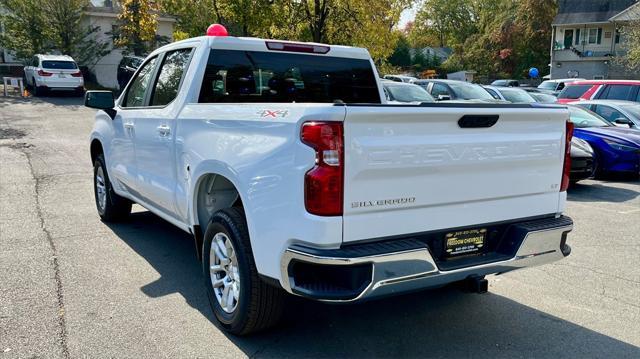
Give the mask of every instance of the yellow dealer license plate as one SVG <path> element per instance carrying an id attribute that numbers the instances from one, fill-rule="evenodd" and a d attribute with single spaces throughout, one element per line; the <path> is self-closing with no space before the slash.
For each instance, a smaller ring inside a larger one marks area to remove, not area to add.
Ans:
<path id="1" fill-rule="evenodd" d="M 445 237 L 446 243 L 446 251 L 449 256 L 454 256 L 479 252 L 485 244 L 487 229 L 473 229 L 471 230 L 466 230 L 447 233 Z"/>

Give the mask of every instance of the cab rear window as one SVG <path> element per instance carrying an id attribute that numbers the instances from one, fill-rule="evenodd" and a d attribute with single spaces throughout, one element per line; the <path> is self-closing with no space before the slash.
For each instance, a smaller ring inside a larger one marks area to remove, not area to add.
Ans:
<path id="1" fill-rule="evenodd" d="M 254 51 L 224 50 L 213 49 L 210 53 L 199 97 L 199 103 L 275 102 L 280 103 L 302 102 L 325 103 L 341 102 L 346 103 L 377 103 L 381 102 L 372 66 L 368 60 L 311 55 Z"/>
<path id="2" fill-rule="evenodd" d="M 563 99 L 577 99 L 581 97 L 586 91 L 590 89 L 592 85 L 567 85 L 569 86 L 565 87 L 559 95 L 558 98 Z"/>
<path id="3" fill-rule="evenodd" d="M 64 61 L 44 60 L 46 61 L 42 61 L 42 68 L 49 69 L 77 69 L 77 66 L 75 62 L 69 61 Z"/>

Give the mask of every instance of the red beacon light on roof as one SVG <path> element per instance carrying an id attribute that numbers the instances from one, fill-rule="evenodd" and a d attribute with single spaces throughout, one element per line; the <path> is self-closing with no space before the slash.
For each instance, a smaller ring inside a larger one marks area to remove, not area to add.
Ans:
<path id="1" fill-rule="evenodd" d="M 228 32 L 226 28 L 223 25 L 219 24 L 213 24 L 208 27 L 206 34 L 208 36 L 228 36 Z"/>

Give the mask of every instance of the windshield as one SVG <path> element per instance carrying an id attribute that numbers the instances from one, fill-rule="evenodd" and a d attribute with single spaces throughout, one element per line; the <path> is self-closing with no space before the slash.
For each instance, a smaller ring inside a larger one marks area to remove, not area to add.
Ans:
<path id="1" fill-rule="evenodd" d="M 634 105 L 636 104 L 632 105 L 622 105 L 621 107 L 627 112 L 637 119 L 640 119 L 640 104 L 638 105 Z"/>
<path id="2" fill-rule="evenodd" d="M 77 69 L 77 65 L 74 62 L 70 61 L 61 61 L 45 60 L 47 61 L 42 61 L 42 68 L 49 69 Z"/>
<path id="3" fill-rule="evenodd" d="M 606 127 L 613 126 L 608 121 L 596 114 L 588 110 L 577 107 L 569 107 L 570 116 L 570 120 L 577 128 L 598 127 Z"/>
<path id="4" fill-rule="evenodd" d="M 536 102 L 534 98 L 526 92 L 522 90 L 508 89 L 501 89 L 500 91 L 506 100 L 515 103 L 532 103 Z"/>
<path id="5" fill-rule="evenodd" d="M 384 86 L 391 95 L 391 99 L 396 101 L 403 102 L 435 102 L 434 98 L 425 90 L 421 87 L 416 85 L 408 85 L 402 86 L 385 84 Z"/>
<path id="6" fill-rule="evenodd" d="M 458 99 L 470 100 L 475 99 L 479 99 L 483 100 L 485 99 L 490 100 L 494 100 L 493 96 L 483 88 L 478 85 L 467 83 L 455 83 L 451 82 L 453 83 L 449 83 L 450 88 L 452 89 Z"/>
<path id="7" fill-rule="evenodd" d="M 537 87 L 541 89 L 551 90 L 555 90 L 557 86 L 557 83 L 553 81 L 544 81 Z"/>
<path id="8" fill-rule="evenodd" d="M 540 93 L 530 93 L 531 96 L 535 98 L 537 102 L 544 103 L 554 103 L 557 101 L 556 97 L 555 97 L 551 95 Z"/>

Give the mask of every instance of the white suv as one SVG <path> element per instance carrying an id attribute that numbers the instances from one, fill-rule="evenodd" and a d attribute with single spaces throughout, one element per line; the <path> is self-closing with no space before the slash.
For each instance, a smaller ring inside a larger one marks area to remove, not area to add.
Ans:
<path id="1" fill-rule="evenodd" d="M 84 82 L 82 74 L 77 64 L 70 56 L 62 55 L 45 55 L 39 54 L 34 56 L 24 68 L 26 85 L 32 88 L 36 96 L 43 94 L 44 91 L 51 90 L 57 90 L 74 91 L 82 95 L 84 91 Z"/>

